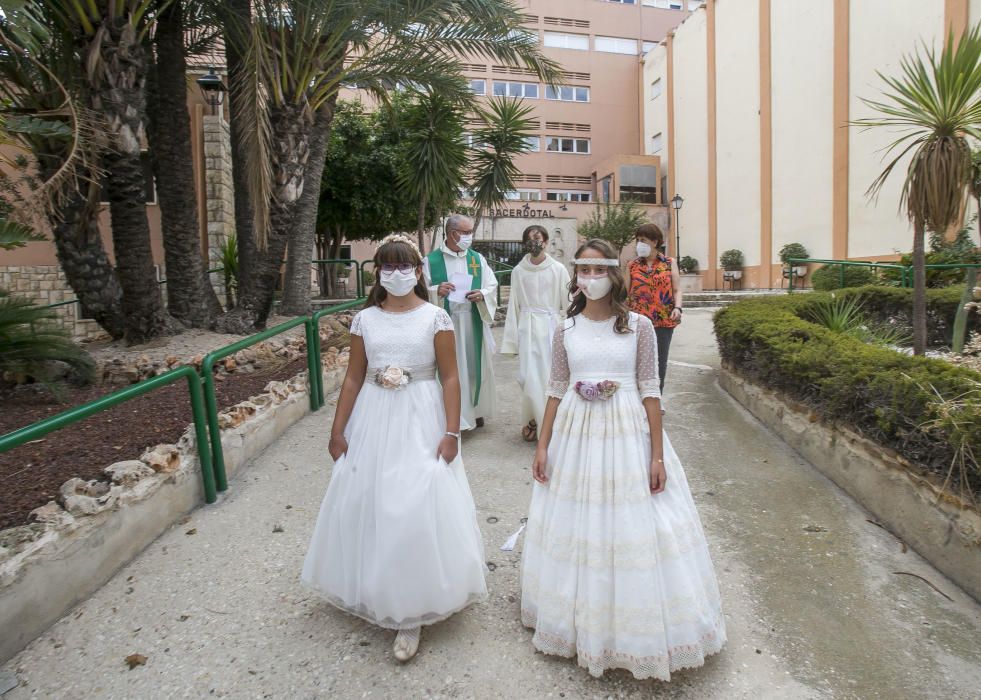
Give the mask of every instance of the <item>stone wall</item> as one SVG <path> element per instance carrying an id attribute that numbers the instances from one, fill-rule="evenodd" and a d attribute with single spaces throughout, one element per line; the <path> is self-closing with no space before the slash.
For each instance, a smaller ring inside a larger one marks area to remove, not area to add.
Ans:
<path id="1" fill-rule="evenodd" d="M 15 295 L 28 298 L 41 305 L 47 305 L 75 299 L 75 293 L 70 287 L 59 265 L 36 265 L 34 266 L 0 266 L 0 289 L 4 289 Z M 78 304 L 67 304 L 56 308 L 56 312 L 62 319 L 75 340 L 87 340 L 108 337 L 101 327 L 93 320 L 80 318 L 81 309 Z"/>
<path id="2" fill-rule="evenodd" d="M 206 222 L 208 241 L 209 268 L 221 267 L 221 248 L 225 241 L 235 233 L 234 204 L 234 187 L 233 183 L 229 124 L 221 116 L 209 115 L 204 117 L 203 127 L 205 164 Z M 225 299 L 224 277 L 222 273 L 211 274 L 212 284 L 223 303 Z"/>

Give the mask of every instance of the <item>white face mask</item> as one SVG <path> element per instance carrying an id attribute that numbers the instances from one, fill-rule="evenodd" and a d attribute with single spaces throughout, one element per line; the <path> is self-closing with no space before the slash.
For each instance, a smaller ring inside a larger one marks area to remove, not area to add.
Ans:
<path id="1" fill-rule="evenodd" d="M 577 284 L 589 300 L 600 300 L 610 293 L 612 286 L 612 282 L 608 275 L 597 277 L 588 277 L 581 275 L 577 275 Z"/>
<path id="2" fill-rule="evenodd" d="M 404 273 L 397 270 L 390 272 L 382 272 L 380 278 L 380 282 L 383 288 L 390 294 L 397 297 L 401 297 L 410 294 L 417 284 L 418 280 L 414 271 Z"/>
<path id="3" fill-rule="evenodd" d="M 645 258 L 651 255 L 652 251 L 652 247 L 648 244 L 644 242 L 638 242 L 636 245 L 636 252 L 639 257 Z"/>
<path id="4" fill-rule="evenodd" d="M 472 244 L 473 236 L 471 233 L 466 235 L 461 235 L 458 240 L 457 244 L 462 250 L 466 250 L 470 248 Z"/>

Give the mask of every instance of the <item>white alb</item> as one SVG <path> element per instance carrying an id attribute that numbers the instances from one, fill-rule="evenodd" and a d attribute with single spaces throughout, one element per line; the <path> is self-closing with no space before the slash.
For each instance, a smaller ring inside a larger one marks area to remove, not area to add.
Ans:
<path id="1" fill-rule="evenodd" d="M 338 607 L 387 629 L 409 629 L 437 622 L 487 596 L 483 547 L 471 493 L 460 456 L 448 465 L 435 455 L 447 428 L 441 387 L 435 378 L 435 333 L 453 330 L 453 323 L 445 312 L 427 302 L 405 313 L 390 313 L 372 306 L 355 315 L 350 333 L 363 337 L 370 375 L 374 368 L 395 367 L 410 369 L 414 379 L 396 391 L 365 380 L 344 433 L 349 449 L 334 465 L 330 484 L 322 504 L 302 572 L 302 582 Z"/>
<path id="2" fill-rule="evenodd" d="M 681 463 L 665 434 L 663 440 L 667 482 L 665 491 L 651 496 L 649 482 L 650 432 L 642 398 L 659 396 L 656 339 L 650 319 L 630 313 L 630 333 L 614 333 L 614 319 L 596 323 L 581 315 L 565 320 L 555 335 L 549 394 L 561 399 L 548 452 L 548 483 L 534 485 L 525 538 L 522 571 L 522 623 L 534 629 L 533 644 L 542 652 L 576 658 L 595 677 L 612 668 L 625 668 L 638 678 L 656 677 L 667 681 L 672 671 L 702 665 L 706 656 L 719 651 L 727 640 L 715 574 L 702 528 Z M 585 401 L 573 391 L 576 381 L 617 380 L 620 389 L 607 401 Z"/>

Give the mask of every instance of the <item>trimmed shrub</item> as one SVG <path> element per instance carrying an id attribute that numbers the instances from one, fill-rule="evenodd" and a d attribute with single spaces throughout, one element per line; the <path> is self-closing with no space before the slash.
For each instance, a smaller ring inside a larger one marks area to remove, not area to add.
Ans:
<path id="1" fill-rule="evenodd" d="M 955 427 L 943 417 L 938 399 L 963 402 L 966 412 L 977 416 L 981 410 L 981 398 L 977 389 L 981 374 L 931 358 L 909 356 L 838 333 L 804 320 L 814 305 L 830 298 L 827 294 L 817 293 L 741 301 L 719 311 L 715 316 L 715 332 L 724 364 L 739 374 L 812 407 L 826 422 L 842 424 L 893 450 L 926 469 L 945 478 L 957 454 L 981 455 L 981 421 Z M 906 305 L 911 305 L 911 291 L 869 287 L 841 293 L 865 298 L 864 310 L 870 314 L 874 308 L 892 310 L 896 299 L 880 297 L 879 291 L 904 292 Z M 981 495 L 981 474 L 975 457 L 965 478 L 972 491 Z M 944 305 L 933 298 L 934 310 Z M 952 323 L 952 312 L 946 324 Z"/>
<path id="2" fill-rule="evenodd" d="M 870 268 L 862 266 L 845 266 L 844 277 L 844 284 L 841 284 L 841 265 L 828 265 L 816 269 L 811 276 L 811 283 L 815 291 L 829 291 L 842 288 L 858 287 L 875 284 L 876 278 Z"/>

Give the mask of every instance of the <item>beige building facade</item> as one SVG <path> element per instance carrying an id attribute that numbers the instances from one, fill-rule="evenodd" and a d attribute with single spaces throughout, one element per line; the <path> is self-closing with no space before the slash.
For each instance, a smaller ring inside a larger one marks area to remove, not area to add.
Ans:
<path id="1" fill-rule="evenodd" d="M 894 175 L 874 202 L 865 193 L 884 167 L 883 150 L 896 135 L 847 126 L 852 121 L 874 115 L 862 100 L 878 98 L 883 84 L 877 73 L 896 75 L 901 58 L 921 45 L 942 48 L 948 29 L 957 34 L 981 20 L 981 0 L 823 0 L 819 2 L 787 2 L 783 0 L 709 0 L 644 57 L 642 111 L 647 152 L 659 155 L 667 173 L 667 198 L 680 193 L 685 199 L 680 215 L 680 253 L 698 259 L 705 289 L 723 288 L 719 254 L 728 249 L 741 249 L 745 260 L 743 288 L 773 288 L 784 284 L 778 253 L 786 243 L 802 243 L 814 259 L 892 260 L 912 247 L 912 229 L 898 210 L 902 174 Z"/>

